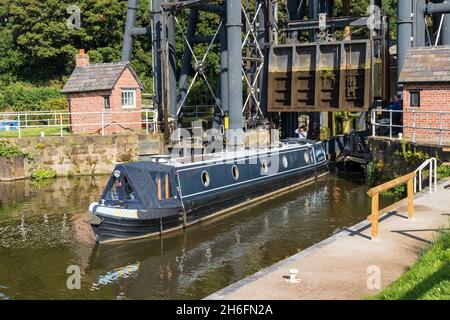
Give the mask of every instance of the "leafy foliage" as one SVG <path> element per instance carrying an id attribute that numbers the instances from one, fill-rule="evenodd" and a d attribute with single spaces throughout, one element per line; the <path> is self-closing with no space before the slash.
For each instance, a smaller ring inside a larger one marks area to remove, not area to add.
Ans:
<path id="1" fill-rule="evenodd" d="M 15 145 L 9 141 L 7 140 L 2 139 L 1 141 L 0 139 L 0 157 L 8 157 L 6 158 L 20 157 L 29 158 L 29 154 L 26 153 L 21 150 Z"/>
<path id="2" fill-rule="evenodd" d="M 36 181 L 41 181 L 45 180 L 52 179 L 56 178 L 57 174 L 55 170 L 53 169 L 49 169 L 37 168 L 39 169 L 35 169 L 31 174 L 31 178 Z"/>
<path id="3" fill-rule="evenodd" d="M 0 111 L 11 110 L 16 112 L 28 110 L 36 111 L 41 110 L 63 110 L 67 109 L 67 99 L 62 95 L 59 87 L 36 87 L 29 84 L 19 82 L 5 86 L 0 94 Z"/>

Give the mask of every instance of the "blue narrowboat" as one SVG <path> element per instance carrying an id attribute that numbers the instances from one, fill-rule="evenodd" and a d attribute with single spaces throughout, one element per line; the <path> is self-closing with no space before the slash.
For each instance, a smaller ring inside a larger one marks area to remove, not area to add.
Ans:
<path id="1" fill-rule="evenodd" d="M 328 171 L 328 164 L 322 143 L 313 141 L 282 142 L 278 146 L 265 149 L 243 150 L 202 155 L 201 159 L 193 162 L 185 158 L 156 157 L 150 161 L 144 161 L 117 165 L 99 201 L 91 204 L 89 210 L 92 214 L 91 225 L 99 243 L 156 236 L 192 225 L 207 219 L 215 218 L 268 196 L 275 195 L 291 190 L 314 179 Z"/>

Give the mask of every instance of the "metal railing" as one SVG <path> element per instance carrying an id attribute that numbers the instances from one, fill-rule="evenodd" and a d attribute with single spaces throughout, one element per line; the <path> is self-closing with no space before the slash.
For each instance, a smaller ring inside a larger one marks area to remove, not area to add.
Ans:
<path id="1" fill-rule="evenodd" d="M 450 112 L 442 111 L 405 110 L 372 109 L 371 114 L 372 136 L 384 136 L 392 139 L 394 135 L 395 130 L 400 137 L 403 135 L 400 131 L 404 129 L 410 129 L 412 143 L 415 142 L 418 136 L 424 136 L 427 138 L 426 134 L 421 134 L 419 130 L 425 130 L 435 132 L 434 136 L 438 137 L 438 142 L 441 146 L 443 143 L 444 134 L 450 136 Z M 394 123 L 393 117 L 400 113 L 403 120 L 401 123 Z M 430 124 L 431 122 L 435 123 L 437 122 L 437 126 L 419 125 L 422 123 Z M 409 123 L 405 125 L 405 115 L 411 116 L 410 117 Z M 432 122 L 429 118 L 432 118 Z"/>
<path id="2" fill-rule="evenodd" d="M 109 127 L 116 127 L 115 131 L 128 130 L 139 132 L 156 132 L 158 115 L 156 110 L 148 109 L 143 109 L 138 111 L 129 110 L 119 111 L 85 112 L 49 111 L 15 112 L 0 113 L 0 137 L 21 137 L 25 135 L 31 136 L 36 135 L 58 135 L 62 136 L 71 132 L 75 134 L 80 133 L 95 133 L 103 135 L 111 131 Z"/>
<path id="3" fill-rule="evenodd" d="M 414 178 L 414 192 L 418 192 L 422 191 L 422 178 L 423 174 L 422 173 L 425 168 L 429 167 L 429 193 L 431 194 L 434 187 L 434 191 L 437 191 L 437 159 L 435 158 L 430 158 L 422 163 L 422 165 L 420 166 L 414 171 L 416 175 Z M 418 184 L 417 181 L 417 177 L 418 179 Z"/>

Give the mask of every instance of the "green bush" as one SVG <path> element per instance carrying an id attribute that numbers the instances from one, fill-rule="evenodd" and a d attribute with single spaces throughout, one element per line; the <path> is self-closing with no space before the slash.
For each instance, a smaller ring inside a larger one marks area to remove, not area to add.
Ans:
<path id="1" fill-rule="evenodd" d="M 39 181 L 51 179 L 56 178 L 57 174 L 55 170 L 53 169 L 47 169 L 40 168 L 36 169 L 32 172 L 31 177 L 34 180 Z"/>
<path id="2" fill-rule="evenodd" d="M 0 111 L 11 110 L 16 112 L 25 111 L 56 110 L 56 109 L 63 110 L 67 109 L 68 104 L 65 96 L 63 96 L 59 87 L 37 87 L 24 83 L 19 82 L 4 86 L 1 94 L 0 95 Z"/>
<path id="3" fill-rule="evenodd" d="M 26 153 L 21 150 L 15 145 L 10 142 L 10 141 L 2 139 L 1 141 L 0 139 L 0 157 L 6 157 L 10 158 L 15 157 L 21 157 L 30 158 L 29 154 Z"/>
<path id="4" fill-rule="evenodd" d="M 438 174 L 439 178 L 445 178 L 450 177 L 450 166 L 448 165 L 440 165 L 438 168 Z"/>

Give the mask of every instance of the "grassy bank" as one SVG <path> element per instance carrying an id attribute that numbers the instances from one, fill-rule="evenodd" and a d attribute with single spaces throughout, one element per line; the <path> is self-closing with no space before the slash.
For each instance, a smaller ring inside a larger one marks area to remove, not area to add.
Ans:
<path id="1" fill-rule="evenodd" d="M 24 137 L 39 137 L 41 134 L 43 131 L 45 136 L 59 136 L 61 135 L 61 131 L 60 127 L 40 127 L 36 128 L 21 128 L 21 136 Z M 18 130 L 12 130 L 8 131 L 0 131 L 0 138 L 7 138 L 18 137 L 19 133 L 18 134 Z M 63 134 L 66 135 L 70 134 L 68 126 L 63 126 Z"/>
<path id="2" fill-rule="evenodd" d="M 426 299 L 433 300 L 446 300 L 450 299 L 450 231 L 441 231 L 436 240 L 422 255 L 416 263 L 412 266 L 410 270 L 376 296 L 370 299 L 387 300 L 399 300 L 403 299 L 410 300 Z"/>

